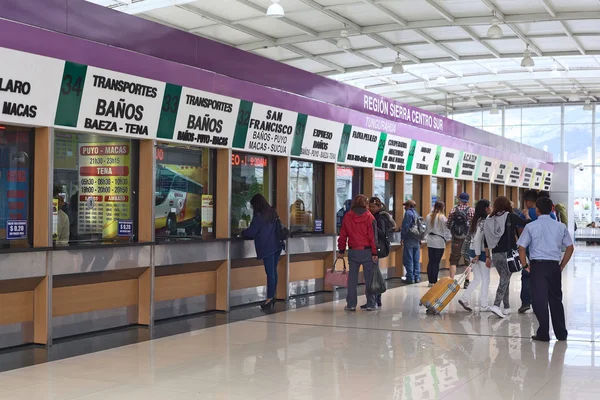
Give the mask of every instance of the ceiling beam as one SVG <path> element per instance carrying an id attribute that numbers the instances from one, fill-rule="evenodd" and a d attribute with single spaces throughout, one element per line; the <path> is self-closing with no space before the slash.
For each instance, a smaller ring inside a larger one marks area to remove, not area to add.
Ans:
<path id="1" fill-rule="evenodd" d="M 447 11 L 441 6 L 433 0 L 424 0 L 433 8 L 443 17 L 447 20 L 452 23 L 454 23 L 456 18 Z"/>
<path id="2" fill-rule="evenodd" d="M 402 26 L 406 26 L 407 25 L 407 21 L 403 19 L 399 16 L 388 9 L 382 5 L 372 0 L 361 0 L 362 2 L 370 5 L 374 7 L 391 19 Z"/>
<path id="3" fill-rule="evenodd" d="M 462 29 L 473 40 L 477 42 L 483 46 L 490 51 L 491 54 L 498 58 L 502 57 L 501 56 L 500 53 L 491 46 L 488 44 L 482 41 L 470 28 L 466 27 L 463 26 Z"/>
<path id="4" fill-rule="evenodd" d="M 421 60 L 412 54 L 393 44 L 379 35 L 373 34 L 367 34 L 368 37 L 380 43 L 385 47 L 382 48 L 388 48 L 402 55 L 410 60 L 416 64 L 421 63 Z"/>
<path id="5" fill-rule="evenodd" d="M 550 15 L 554 18 L 556 17 L 556 12 L 551 5 L 548 0 L 541 0 L 543 6 Z"/>
<path id="6" fill-rule="evenodd" d="M 550 86 L 549 86 L 540 80 L 535 80 L 536 84 L 537 83 L 542 87 L 548 90 L 550 93 L 551 94 L 562 100 L 563 102 L 567 102 L 568 100 L 566 97 L 558 95 L 556 91 Z"/>
<path id="7" fill-rule="evenodd" d="M 334 19 L 343 24 L 352 28 L 359 33 L 360 33 L 362 29 L 359 25 L 348 19 L 342 16 L 334 11 L 328 9 L 322 5 L 313 0 L 298 0 L 315 10 L 319 11 L 333 19 Z"/>
<path id="8" fill-rule="evenodd" d="M 118 6 L 110 8 L 132 15 L 136 15 L 151 11 L 178 5 L 183 5 L 195 2 L 197 0 L 146 0 Z"/>
<path id="9" fill-rule="evenodd" d="M 581 43 L 578 38 L 575 37 L 564 21 L 560 21 L 560 23 L 568 37 L 571 38 L 582 55 L 586 55 L 586 51 L 582 44 Z"/>

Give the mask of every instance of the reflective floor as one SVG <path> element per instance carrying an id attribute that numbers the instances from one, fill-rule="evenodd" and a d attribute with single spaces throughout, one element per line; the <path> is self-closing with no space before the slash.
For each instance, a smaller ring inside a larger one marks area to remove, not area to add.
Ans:
<path id="1" fill-rule="evenodd" d="M 532 343 L 530 339 L 535 323 L 533 314 L 517 315 L 520 280 L 515 274 L 511 286 L 512 315 L 502 321 L 489 313 L 467 313 L 453 303 L 441 316 L 427 316 L 418 305 L 419 298 L 427 289 L 425 284 L 390 289 L 383 297 L 383 308 L 376 312 L 347 313 L 343 311 L 344 301 L 331 302 L 227 324 L 6 372 L 0 374 L 0 400 L 76 399 L 80 400 L 147 399 L 268 399 L 533 399 L 537 400 L 568 399 L 600 399 L 600 330 L 600 312 L 594 304 L 599 297 L 600 272 L 595 272 L 595 264 L 600 262 L 600 250 L 578 247 L 575 259 L 564 273 L 564 290 L 569 332 L 569 342 Z M 498 282 L 493 271 L 492 290 Z"/>

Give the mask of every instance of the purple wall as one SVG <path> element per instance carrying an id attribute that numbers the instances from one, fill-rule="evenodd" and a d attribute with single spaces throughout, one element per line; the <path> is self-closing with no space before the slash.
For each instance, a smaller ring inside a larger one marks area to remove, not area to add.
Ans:
<path id="1" fill-rule="evenodd" d="M 215 80 L 215 75 L 198 70 L 199 68 L 248 82 L 247 89 L 228 95 L 268 104 L 272 102 L 257 100 L 256 97 L 269 97 L 266 92 L 261 96 L 255 92 L 254 99 L 243 94 L 253 88 L 260 92 L 260 88 L 252 84 L 270 87 L 346 108 L 381 116 L 363 107 L 363 95 L 377 95 L 231 47 L 158 24 L 112 10 L 81 0 L 38 0 L 34 9 L 28 1 L 18 0 L 0 0 L 0 17 L 36 26 L 66 34 L 43 45 L 35 42 L 43 31 L 29 37 L 17 33 L 17 29 L 4 22 L 1 29 L 3 46 L 97 66 L 211 91 Z M 452 137 L 477 143 L 504 152 L 517 154 L 547 162 L 552 161 L 552 155 L 541 150 L 526 146 L 463 124 L 423 111 L 444 121 L 444 134 Z M 92 43 L 75 39 L 80 38 L 136 52 L 132 53 L 104 51 L 91 51 Z M 148 62 L 133 56 L 136 53 L 157 57 Z M 407 122 L 386 116 L 386 119 L 402 123 L 405 128 Z M 334 114 L 340 114 L 336 107 L 325 106 Z M 15 36 L 10 37 L 9 32 L 13 27 Z M 318 116 L 303 108 L 302 112 Z M 176 65 L 161 60 L 174 61 Z M 401 129 L 396 134 L 404 135 Z M 421 110 L 406 106 L 410 110 Z M 203 75 L 206 79 L 198 82 Z M 388 99 L 390 103 L 398 104 Z"/>

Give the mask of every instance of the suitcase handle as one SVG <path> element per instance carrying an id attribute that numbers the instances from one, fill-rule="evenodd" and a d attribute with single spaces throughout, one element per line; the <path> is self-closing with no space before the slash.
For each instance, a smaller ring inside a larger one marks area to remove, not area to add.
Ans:
<path id="1" fill-rule="evenodd" d="M 335 272 L 335 269 L 337 262 L 339 259 L 336 258 L 331 269 L 331 272 Z M 345 273 L 347 269 L 346 264 L 346 262 L 344 258 L 340 259 L 343 261 L 343 272 Z"/>

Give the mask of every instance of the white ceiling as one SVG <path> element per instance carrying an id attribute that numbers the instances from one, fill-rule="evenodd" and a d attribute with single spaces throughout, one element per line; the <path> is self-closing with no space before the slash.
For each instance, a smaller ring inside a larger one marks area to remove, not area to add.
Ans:
<path id="1" fill-rule="evenodd" d="M 130 5 L 128 0 L 87 0 L 95 3 L 221 42 L 315 73 L 330 77 L 396 100 L 437 112 L 491 107 L 494 101 L 500 106 L 567 102 L 575 89 L 581 101 L 597 101 L 600 96 L 600 0 L 280 0 L 287 16 L 281 19 L 270 19 L 264 15 L 272 0 L 134 0 Z M 501 39 L 488 39 L 487 34 L 494 14 L 499 19 L 504 35 Z M 530 47 L 536 66 L 529 69 L 519 66 L 526 44 Z M 335 46 L 345 26 L 353 47 L 344 51 Z M 405 68 L 405 74 L 391 74 L 391 68 L 398 52 Z M 476 98 L 478 106 L 466 104 L 471 94 Z M 437 84 L 436 79 L 441 75 L 448 79 L 445 85 Z"/>

